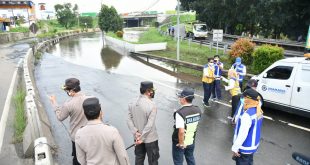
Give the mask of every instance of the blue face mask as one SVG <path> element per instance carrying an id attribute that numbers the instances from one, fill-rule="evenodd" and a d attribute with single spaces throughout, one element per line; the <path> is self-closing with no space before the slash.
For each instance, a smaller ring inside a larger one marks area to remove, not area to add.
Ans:
<path id="1" fill-rule="evenodd" d="M 240 65 L 242 63 L 240 62 L 236 62 L 236 65 Z"/>

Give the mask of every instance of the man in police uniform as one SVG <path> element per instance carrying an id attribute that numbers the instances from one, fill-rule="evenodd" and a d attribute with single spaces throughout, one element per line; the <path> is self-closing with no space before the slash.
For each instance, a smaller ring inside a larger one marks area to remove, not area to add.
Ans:
<path id="1" fill-rule="evenodd" d="M 123 140 L 120 135 L 117 129 L 111 126 L 106 125 L 102 122 L 103 114 L 101 107 L 97 98 L 89 98 L 84 101 L 83 105 L 84 113 L 88 121 L 86 125 L 78 130 L 75 137 L 75 142 L 77 154 L 77 158 L 81 165 L 92 164 L 122 165 L 129 165 L 129 160 L 124 144 Z"/>
<path id="2" fill-rule="evenodd" d="M 198 124 L 201 118 L 201 113 L 200 109 L 196 106 L 191 105 L 194 98 L 194 90 L 189 88 L 185 88 L 182 92 L 177 94 L 179 98 L 179 101 L 182 106 L 181 108 L 174 113 L 174 117 L 175 121 L 174 130 L 172 137 L 172 141 L 173 145 L 172 144 L 173 160 L 175 165 L 183 165 L 183 154 L 185 157 L 188 165 L 195 165 L 194 153 L 196 132 Z"/>
<path id="3" fill-rule="evenodd" d="M 153 83 L 149 81 L 145 81 L 140 83 L 140 92 L 141 94 L 137 100 L 129 104 L 129 111 L 127 123 L 130 130 L 134 136 L 136 145 L 135 148 L 135 156 L 136 154 L 135 163 L 137 165 L 143 165 L 144 163 L 145 156 L 147 153 L 149 165 L 158 165 L 159 153 L 158 140 L 158 136 L 155 124 L 156 115 L 157 113 L 157 109 L 152 99 L 155 95 L 155 91 L 153 87 Z"/>
<path id="4" fill-rule="evenodd" d="M 75 137 L 76 131 L 87 123 L 87 120 L 83 112 L 83 108 L 82 105 L 87 96 L 81 92 L 80 83 L 79 79 L 74 78 L 70 78 L 65 80 L 65 85 L 63 86 L 63 90 L 69 95 L 67 96 L 72 97 L 66 101 L 62 106 L 58 106 L 58 104 L 54 95 L 50 96 L 50 100 L 55 110 L 56 116 L 59 121 L 63 121 L 64 120 L 70 116 L 70 135 L 72 142 L 72 147 L 73 165 L 79 165 L 76 156 L 75 141 Z"/>
<path id="5" fill-rule="evenodd" d="M 233 145 L 231 149 L 233 153 L 233 158 L 236 162 L 236 165 L 253 165 L 253 155 L 257 150 L 259 145 L 263 118 L 263 112 L 260 105 L 259 100 L 259 96 L 258 92 L 253 89 L 248 89 L 243 93 L 244 99 L 244 107 L 242 112 L 236 124 L 234 136 Z"/>

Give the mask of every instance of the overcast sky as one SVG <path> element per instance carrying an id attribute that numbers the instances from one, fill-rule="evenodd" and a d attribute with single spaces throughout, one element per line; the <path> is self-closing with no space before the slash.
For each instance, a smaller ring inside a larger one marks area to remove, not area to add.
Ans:
<path id="1" fill-rule="evenodd" d="M 62 4 L 66 2 L 70 2 L 72 4 L 77 4 L 79 7 L 79 11 L 82 12 L 98 12 L 100 9 L 100 4 L 102 3 L 111 6 L 111 5 L 115 7 L 119 13 L 124 13 L 138 11 L 146 11 L 144 10 L 153 11 L 161 11 L 174 10 L 177 4 L 177 0 L 33 0 L 33 1 L 37 6 L 39 2 L 40 3 L 46 3 L 46 10 L 54 10 L 54 5 L 58 3 Z"/>

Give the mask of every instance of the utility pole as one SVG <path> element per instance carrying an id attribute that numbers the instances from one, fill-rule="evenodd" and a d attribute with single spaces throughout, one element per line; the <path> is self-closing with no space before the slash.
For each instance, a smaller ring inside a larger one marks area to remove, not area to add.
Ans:
<path id="1" fill-rule="evenodd" d="M 180 1 L 178 0 L 177 3 L 177 60 L 180 60 Z"/>

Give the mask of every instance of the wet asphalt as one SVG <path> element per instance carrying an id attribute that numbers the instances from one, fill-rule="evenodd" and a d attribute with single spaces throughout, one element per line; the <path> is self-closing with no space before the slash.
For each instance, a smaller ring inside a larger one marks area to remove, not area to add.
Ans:
<path id="1" fill-rule="evenodd" d="M 202 120 L 199 125 L 197 133 L 195 153 L 196 161 L 198 165 L 235 164 L 231 158 L 232 153 L 230 149 L 232 144 L 233 129 L 227 117 L 230 113 L 230 107 L 225 105 L 229 103 L 228 93 L 223 91 L 224 99 L 220 103 L 212 102 L 210 108 L 204 108 L 201 104 L 203 92 L 200 80 L 189 76 L 171 73 L 171 69 L 164 64 L 153 61 L 163 67 L 155 67 L 151 64 L 147 65 L 128 56 L 126 56 L 121 50 L 117 51 L 123 54 L 117 53 L 108 47 L 102 48 L 102 42 L 99 34 L 94 34 L 63 41 L 52 48 L 44 54 L 40 63 L 36 66 L 35 73 L 36 83 L 38 87 L 42 103 L 46 110 L 52 126 L 52 131 L 58 146 L 56 158 L 59 164 L 67 165 L 71 163 L 71 144 L 70 139 L 66 130 L 69 128 L 68 119 L 63 122 L 66 128 L 56 118 L 48 99 L 48 95 L 55 94 L 59 103 L 64 102 L 68 97 L 64 91 L 60 88 L 63 84 L 66 78 L 73 77 L 80 79 L 82 91 L 87 94 L 95 96 L 99 98 L 103 107 L 104 114 L 104 122 L 111 124 L 118 129 L 124 140 L 126 146 L 132 145 L 133 138 L 126 125 L 128 103 L 134 100 L 139 96 L 139 85 L 141 81 L 149 80 L 153 81 L 156 89 L 155 102 L 158 109 L 156 124 L 159 136 L 160 157 L 159 164 L 166 165 L 173 164 L 171 150 L 171 137 L 173 130 L 173 111 L 180 107 L 176 95 L 175 95 L 178 90 L 188 86 L 193 87 L 198 95 L 193 103 L 201 108 L 203 113 Z M 281 112 L 271 109 L 265 109 L 265 115 L 273 118 L 273 120 L 264 119 L 261 143 L 258 151 L 255 155 L 254 160 L 255 164 L 260 165 L 280 165 L 297 164 L 291 157 L 292 152 L 299 152 L 310 156 L 310 132 L 287 125 L 290 123 L 302 126 L 309 129 L 310 125 L 309 119 Z M 129 148 L 128 153 L 132 164 L 134 164 L 134 150 Z"/>

